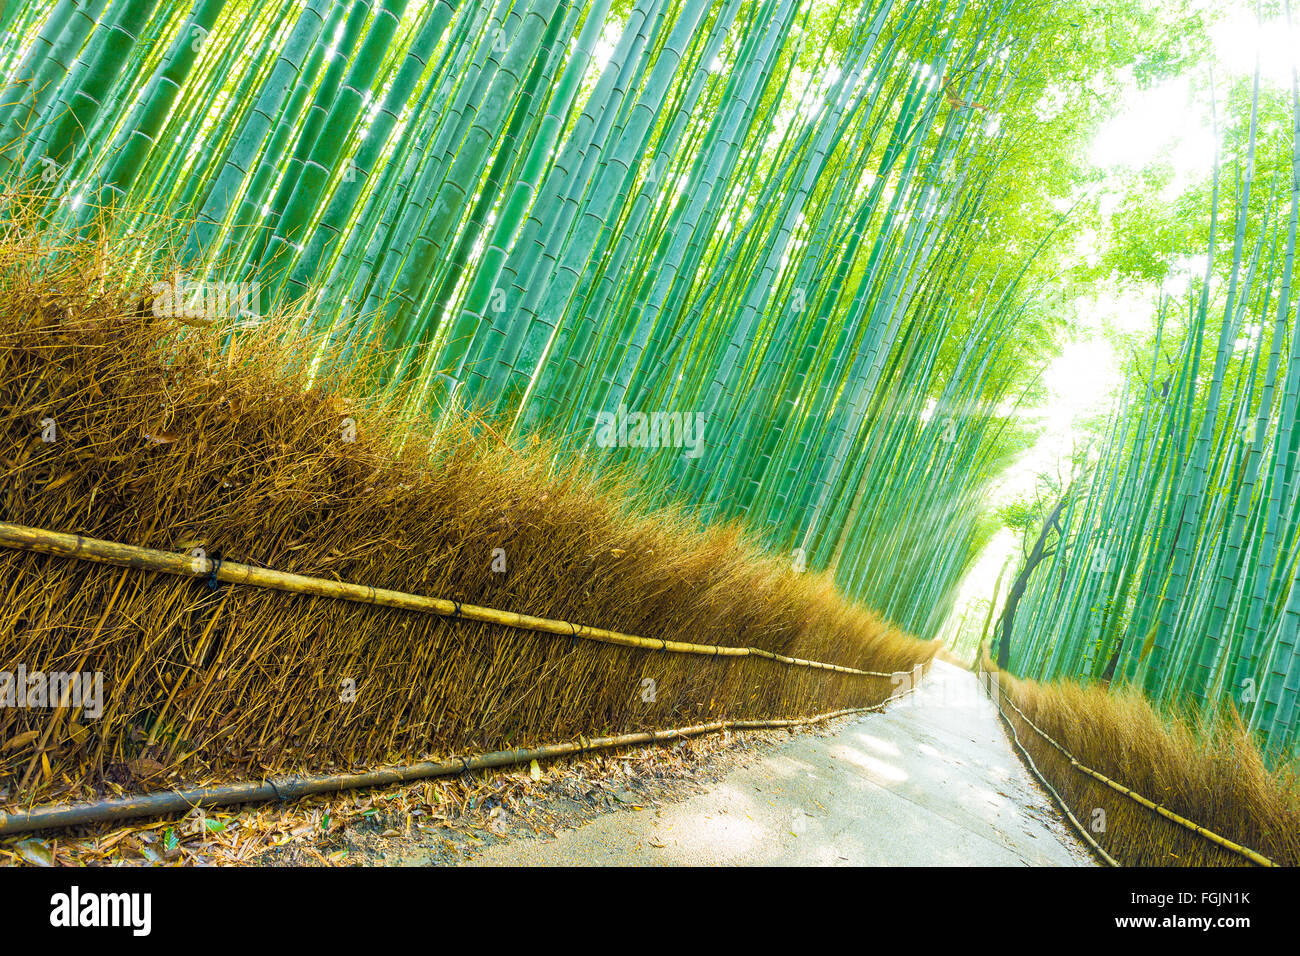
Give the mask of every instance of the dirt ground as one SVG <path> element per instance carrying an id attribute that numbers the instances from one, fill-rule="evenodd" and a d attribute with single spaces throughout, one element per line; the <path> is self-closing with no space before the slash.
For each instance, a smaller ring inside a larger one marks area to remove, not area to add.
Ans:
<path id="1" fill-rule="evenodd" d="M 608 813 L 659 813 L 661 808 L 707 790 L 710 784 L 794 735 L 830 735 L 847 717 L 798 730 L 727 732 L 656 746 L 636 747 L 516 768 L 463 774 L 397 788 L 315 796 L 284 805 L 268 804 L 190 812 L 187 816 L 0 840 L 0 865 L 160 865 L 183 866 L 224 865 L 291 866 L 454 865 L 468 862 L 483 849 L 523 837 L 550 839 Z"/>

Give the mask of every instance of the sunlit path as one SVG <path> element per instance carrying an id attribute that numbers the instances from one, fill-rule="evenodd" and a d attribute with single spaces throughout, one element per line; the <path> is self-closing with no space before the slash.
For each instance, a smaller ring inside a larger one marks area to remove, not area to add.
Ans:
<path id="1" fill-rule="evenodd" d="M 992 707 L 979 691 L 973 674 L 938 661 L 917 698 L 894 705 L 888 712 L 844 722 L 833 735 L 800 735 L 727 776 L 707 792 L 662 809 L 612 813 L 551 840 L 524 840 L 487 849 L 471 862 L 484 865 L 990 865 L 1075 866 L 1091 862 L 1011 750 Z"/>

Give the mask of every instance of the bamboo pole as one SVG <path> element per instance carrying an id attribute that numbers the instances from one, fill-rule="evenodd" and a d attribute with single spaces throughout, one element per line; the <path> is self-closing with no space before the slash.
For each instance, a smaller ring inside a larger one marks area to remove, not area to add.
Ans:
<path id="1" fill-rule="evenodd" d="M 910 691 L 904 690 L 871 707 L 845 709 L 804 718 L 761 720 L 723 720 L 660 731 L 653 730 L 544 745 L 536 748 L 520 748 L 358 773 L 282 777 L 114 798 L 89 804 L 48 806 L 0 815 L 0 835 L 111 822 L 143 816 L 159 816 L 202 808 L 278 800 L 282 802 L 316 794 L 372 787 L 385 787 L 432 778 L 556 758 L 597 750 L 656 743 L 728 730 L 782 729 L 809 725 L 852 714 L 880 711 Z"/>
<path id="2" fill-rule="evenodd" d="M 196 557 L 70 534 L 0 522 L 0 546 L 112 565 L 252 586 L 419 612 L 656 651 L 709 656 L 761 657 L 789 666 L 799 666 L 861 676 L 892 677 L 896 675 L 789 657 L 758 648 L 701 644 L 640 637 L 594 627 L 471 605 L 451 600 L 277 571 L 231 562 Z"/>
<path id="3" fill-rule="evenodd" d="M 1046 789 L 1069 822 L 1090 848 L 1107 866 L 1120 867 L 1120 863 L 1107 853 L 1076 817 L 1068 805 L 1039 769 L 1030 754 L 1022 744 L 1014 727 L 1003 711 L 994 704 L 1011 737 L 1012 743 L 1040 784 Z M 984 673 L 981 669 L 977 679 L 982 681 Z"/>

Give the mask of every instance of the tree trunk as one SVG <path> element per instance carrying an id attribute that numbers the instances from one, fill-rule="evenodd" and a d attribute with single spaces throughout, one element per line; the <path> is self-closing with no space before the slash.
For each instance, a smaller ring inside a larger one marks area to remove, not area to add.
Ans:
<path id="1" fill-rule="evenodd" d="M 1060 534 L 1059 517 L 1069 498 L 1068 490 L 1058 502 L 1044 522 L 1037 540 L 1021 571 L 1017 576 L 1009 592 L 1006 605 L 1001 619 L 1002 631 L 998 646 L 997 663 L 999 670 L 1004 670 L 1009 666 L 1010 650 L 1010 640 L 1015 613 L 1019 602 L 1027 588 L 1028 583 L 1034 569 L 1046 557 L 1045 548 L 1048 536 L 1054 526 Z"/>

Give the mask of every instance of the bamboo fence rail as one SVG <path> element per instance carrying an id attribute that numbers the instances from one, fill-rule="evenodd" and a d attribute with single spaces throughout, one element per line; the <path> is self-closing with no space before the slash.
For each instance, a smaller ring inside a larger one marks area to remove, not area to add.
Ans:
<path id="1" fill-rule="evenodd" d="M 1175 813 L 1080 762 L 1060 744 L 1033 723 L 1001 690 L 1000 684 L 996 679 L 992 682 L 999 687 L 996 695 L 989 690 L 990 697 L 1002 718 L 1010 728 L 1010 723 L 1001 707 L 1001 699 L 1005 699 L 1021 720 L 1040 737 L 1064 756 L 1075 770 L 1100 782 L 1168 820 L 1260 866 L 1273 867 L 1277 865 L 1272 860 L 1257 852 L 1232 841 Z M 1105 854 L 1067 808 L 1066 814 L 1072 823 L 1094 848 Z M 988 691 L 988 684 L 982 679 L 986 672 L 980 667 L 980 682 Z M 1028 760 L 1016 736 L 1015 743 Z M 1036 766 L 1033 771 L 1038 774 Z"/>
<path id="2" fill-rule="evenodd" d="M 910 686 L 872 707 L 845 709 L 805 718 L 762 720 L 723 720 L 660 731 L 646 731 L 550 744 L 535 748 L 520 748 L 358 773 L 305 776 L 296 775 L 239 783 L 166 791 L 116 798 L 89 804 L 47 806 L 8 814 L 0 812 L 0 835 L 109 822 L 138 817 L 187 812 L 192 809 L 276 800 L 287 801 L 310 795 L 370 787 L 381 787 L 438 777 L 573 755 L 590 751 L 653 743 L 729 730 L 777 729 L 804 726 L 858 713 L 877 712 L 911 690 Z"/>
<path id="3" fill-rule="evenodd" d="M 860 676 L 891 677 L 896 675 L 783 656 L 760 648 L 702 644 L 646 638 L 579 624 L 477 606 L 451 600 L 283 572 L 215 559 L 201 558 L 103 540 L 0 522 L 0 546 L 124 567 L 194 577 L 426 613 L 649 650 L 706 656 L 763 657 L 788 666 L 798 666 Z"/>

